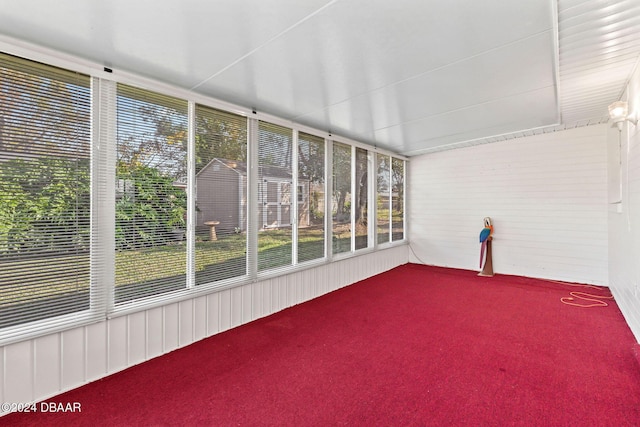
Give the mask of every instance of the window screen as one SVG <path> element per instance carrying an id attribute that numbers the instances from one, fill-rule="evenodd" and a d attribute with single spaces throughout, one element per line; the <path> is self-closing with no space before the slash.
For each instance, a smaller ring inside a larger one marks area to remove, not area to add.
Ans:
<path id="1" fill-rule="evenodd" d="M 90 256 L 90 80 L 87 76 L 6 55 L 0 53 L 0 322 L 0 328 L 89 309 Z"/>
<path id="2" fill-rule="evenodd" d="M 117 304 L 186 287 L 186 254 L 185 235 L 186 201 L 187 101 L 120 84 L 117 90 L 117 152 L 115 196 L 116 212 L 115 300 Z"/>
<path id="3" fill-rule="evenodd" d="M 196 247 L 195 259 L 196 265 L 196 285 L 247 275 L 246 247 L 247 212 L 247 119 L 241 116 L 202 106 L 196 105 L 196 114 L 195 163 L 196 181 L 195 201 Z"/>
<path id="4" fill-rule="evenodd" d="M 300 132 L 298 136 L 298 262 L 302 262 L 325 257 L 325 142 L 323 138 Z"/>
<path id="5" fill-rule="evenodd" d="M 293 146 L 292 129 L 260 121 L 258 132 L 258 229 L 258 270 L 261 271 L 292 264 L 292 235 L 291 231 L 292 215 L 292 150 Z"/>
<path id="6" fill-rule="evenodd" d="M 351 252 L 351 207 L 353 202 L 351 192 L 351 176 L 352 150 L 351 146 L 333 142 L 333 190 L 332 199 L 333 235 L 333 253 Z"/>

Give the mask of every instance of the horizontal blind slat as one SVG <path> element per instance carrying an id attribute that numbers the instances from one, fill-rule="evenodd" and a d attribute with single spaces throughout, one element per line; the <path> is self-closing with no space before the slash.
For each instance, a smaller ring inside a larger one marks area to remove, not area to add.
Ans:
<path id="1" fill-rule="evenodd" d="M 185 242 L 186 194 L 182 183 L 186 183 L 187 125 L 187 101 L 122 84 L 117 85 L 117 111 L 116 208 L 115 307 L 125 304 L 131 305 L 144 298 L 166 294 L 186 288 L 186 247 Z"/>
<path id="2" fill-rule="evenodd" d="M 248 122 L 245 117 L 204 106 L 196 105 L 195 203 L 196 207 L 195 217 L 196 231 L 195 256 L 195 280 L 196 286 L 214 283 L 247 275 L 247 240 L 246 236 L 247 224 L 247 148 Z"/>
<path id="3" fill-rule="evenodd" d="M 0 53 L 0 271 L 0 328 L 8 327 L 82 311 L 89 309 L 90 163 L 90 80 L 88 76 Z"/>

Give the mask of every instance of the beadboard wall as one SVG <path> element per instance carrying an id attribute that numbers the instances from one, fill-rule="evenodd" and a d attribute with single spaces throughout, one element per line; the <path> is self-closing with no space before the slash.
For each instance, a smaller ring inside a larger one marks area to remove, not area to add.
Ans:
<path id="1" fill-rule="evenodd" d="M 607 125 L 597 125 L 430 154 L 412 158 L 408 181 L 409 216 L 411 243 L 410 261 L 434 265 L 479 270 L 479 234 L 486 216 L 491 217 L 494 225 L 493 264 L 495 273 L 509 274 L 594 284 L 606 284 L 608 280 L 607 264 L 608 248 L 607 223 Z"/>
<path id="2" fill-rule="evenodd" d="M 188 300 L 119 317 L 93 324 L 5 346 L 0 349 L 1 380 L 0 385 L 0 402 L 28 403 L 42 400 L 98 379 L 218 333 L 243 324 L 407 263 L 408 259 L 408 245 L 400 245 L 262 281 L 233 288 Z"/>
<path id="3" fill-rule="evenodd" d="M 609 245 L 610 249 L 609 266 L 610 285 L 619 306 L 637 340 L 640 342 L 640 124 L 636 126 L 626 122 L 620 135 L 615 129 L 609 133 L 609 153 L 611 158 L 609 174 L 610 188 L 620 187 L 619 195 L 620 201 L 619 205 L 611 204 L 609 210 Z M 630 111 L 640 115 L 640 68 L 637 68 L 627 88 L 624 99 L 628 99 Z M 617 147 L 620 142 L 621 147 L 619 158 Z"/>

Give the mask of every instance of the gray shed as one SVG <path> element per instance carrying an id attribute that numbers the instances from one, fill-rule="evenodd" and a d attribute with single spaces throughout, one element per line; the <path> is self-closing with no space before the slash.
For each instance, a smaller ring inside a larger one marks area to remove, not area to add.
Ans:
<path id="1" fill-rule="evenodd" d="M 246 230 L 247 200 L 246 186 L 247 174 L 247 163 L 219 158 L 214 158 L 196 174 L 196 225 L 199 230 L 205 230 L 213 223 L 217 223 L 216 228 L 220 234 Z M 259 224 L 262 229 L 286 227 L 291 227 L 292 175 L 288 169 L 275 166 L 264 166 L 259 169 L 258 198 L 258 206 Z M 298 185 L 298 224 L 303 227 L 309 225 L 309 180 L 299 180 Z"/>

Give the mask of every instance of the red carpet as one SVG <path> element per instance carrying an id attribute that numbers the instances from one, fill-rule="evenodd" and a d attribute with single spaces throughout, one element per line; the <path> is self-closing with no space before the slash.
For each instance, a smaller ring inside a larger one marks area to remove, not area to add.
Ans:
<path id="1" fill-rule="evenodd" d="M 81 414 L 14 414 L 0 419 L 0 425 L 158 425 L 401 426 L 453 425 L 514 426 L 640 426 L 640 367 L 634 355 L 635 340 L 613 300 L 606 300 L 607 306 L 583 308 L 563 304 L 560 299 L 579 289 L 552 282 L 502 275 L 482 279 L 473 272 L 409 264 L 279 313 L 210 338 L 52 399 L 56 403 L 81 402 Z M 586 293 L 608 295 L 606 291 L 587 289 Z"/>

